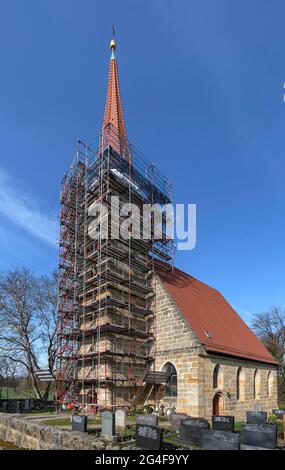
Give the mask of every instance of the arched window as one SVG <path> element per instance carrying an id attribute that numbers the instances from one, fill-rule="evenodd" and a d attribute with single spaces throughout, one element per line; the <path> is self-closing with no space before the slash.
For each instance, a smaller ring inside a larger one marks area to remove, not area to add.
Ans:
<path id="1" fill-rule="evenodd" d="M 236 381 L 236 394 L 237 400 L 245 400 L 245 372 L 243 368 L 241 367 L 240 366 L 237 370 Z"/>
<path id="2" fill-rule="evenodd" d="M 257 370 L 254 371 L 253 384 L 253 397 L 256 398 L 256 382 Z"/>
<path id="3" fill-rule="evenodd" d="M 176 397 L 177 395 L 177 372 L 175 367 L 172 363 L 168 362 L 163 366 L 163 367 L 162 371 L 167 372 L 168 378 L 167 382 L 166 383 L 166 396 L 171 397 Z"/>
<path id="4" fill-rule="evenodd" d="M 214 369 L 213 372 L 213 387 L 214 389 L 218 388 L 219 378 L 220 365 L 218 364 L 217 364 Z"/>
<path id="5" fill-rule="evenodd" d="M 240 379 L 241 367 L 239 367 L 237 371 L 236 380 L 236 395 L 238 401 L 240 398 Z"/>
<path id="6" fill-rule="evenodd" d="M 261 394 L 261 376 L 260 371 L 256 369 L 254 372 L 253 381 L 253 395 L 254 399 L 259 399 Z"/>
<path id="7" fill-rule="evenodd" d="M 273 392 L 274 381 L 274 377 L 272 371 L 269 371 L 267 377 L 267 395 L 268 397 L 272 396 Z"/>

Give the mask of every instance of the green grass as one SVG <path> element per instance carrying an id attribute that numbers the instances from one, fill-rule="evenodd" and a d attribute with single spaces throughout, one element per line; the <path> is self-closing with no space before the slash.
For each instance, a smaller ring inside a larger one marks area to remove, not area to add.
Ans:
<path id="1" fill-rule="evenodd" d="M 185 444 L 178 439 L 177 436 L 164 436 L 163 440 L 165 443 L 169 443 L 174 445 L 182 449 L 188 449 L 189 451 L 189 445 Z"/>
<path id="2" fill-rule="evenodd" d="M 242 426 L 246 423 L 243 421 L 239 421 L 241 422 L 235 422 L 235 431 L 239 431 L 240 433 Z"/>
<path id="3" fill-rule="evenodd" d="M 56 418 L 46 419 L 42 420 L 42 423 L 45 424 L 53 426 L 71 426 L 71 415 L 70 417 L 64 418 Z M 88 424 L 100 424 L 100 420 L 98 419 L 89 419 L 88 422 Z"/>
<path id="4" fill-rule="evenodd" d="M 28 389 L 16 390 L 16 392 L 13 388 L 7 387 L 2 387 L 1 399 L 23 399 L 34 398 L 33 393 Z"/>
<path id="5" fill-rule="evenodd" d="M 22 448 L 20 448 L 9 442 L 4 441 L 0 439 L 0 450 L 26 450 Z"/>
<path id="6" fill-rule="evenodd" d="M 42 423 L 47 425 L 56 426 L 66 426 L 70 425 L 71 427 L 71 419 L 69 418 L 55 418 L 53 419 L 46 419 L 42 420 Z"/>
<path id="7" fill-rule="evenodd" d="M 26 414 L 27 416 L 31 414 L 38 415 L 36 414 L 43 415 L 49 415 L 53 413 L 54 412 L 54 408 L 52 407 L 47 407 L 42 410 L 40 409 L 32 410 L 26 413 L 21 413 L 25 416 Z"/>
<path id="8" fill-rule="evenodd" d="M 20 387 L 16 389 L 16 392 L 13 388 L 9 387 L 2 387 L 2 391 L 0 397 L 0 398 L 4 400 L 7 399 L 23 399 L 36 398 L 34 391 L 32 389 L 25 387 Z M 52 392 L 50 392 L 48 399 L 48 400 L 52 400 Z"/>

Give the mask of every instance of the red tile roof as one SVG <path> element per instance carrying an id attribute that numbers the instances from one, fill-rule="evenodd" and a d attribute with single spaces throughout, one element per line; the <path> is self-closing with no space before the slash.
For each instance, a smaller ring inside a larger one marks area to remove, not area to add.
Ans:
<path id="1" fill-rule="evenodd" d="M 182 313 L 205 348 L 207 352 L 223 354 L 271 364 L 278 365 L 276 361 L 259 340 L 220 293 L 215 289 L 205 284 L 176 268 L 170 271 L 165 271 L 158 269 L 157 272 L 163 284 Z"/>

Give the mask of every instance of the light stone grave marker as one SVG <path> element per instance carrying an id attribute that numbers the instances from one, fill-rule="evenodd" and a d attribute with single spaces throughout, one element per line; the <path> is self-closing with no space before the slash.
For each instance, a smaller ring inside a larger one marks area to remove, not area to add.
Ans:
<path id="1" fill-rule="evenodd" d="M 115 413 L 108 411 L 106 411 L 102 413 L 102 436 L 111 439 L 115 436 Z"/>
<path id="2" fill-rule="evenodd" d="M 126 414 L 125 410 L 121 409 L 117 409 L 115 413 L 115 424 L 116 430 L 120 431 L 124 431 L 126 428 Z"/>

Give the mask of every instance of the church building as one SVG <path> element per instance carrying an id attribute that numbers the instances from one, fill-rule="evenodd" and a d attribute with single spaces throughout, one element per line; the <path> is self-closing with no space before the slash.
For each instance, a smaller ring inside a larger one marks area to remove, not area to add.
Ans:
<path id="1" fill-rule="evenodd" d="M 140 207 L 150 203 L 162 205 L 171 203 L 171 186 L 167 178 L 129 142 L 123 114 L 116 55 L 116 43 L 114 39 L 110 43 L 111 54 L 105 112 L 100 138 L 94 149 L 80 140 L 73 164 L 63 179 L 61 190 L 59 274 L 59 319 L 57 331 L 57 403 L 74 402 L 88 412 L 100 408 L 115 409 L 119 407 L 140 409 L 145 405 L 161 406 L 208 419 L 214 414 L 234 415 L 238 420 L 245 419 L 245 410 L 260 409 L 270 412 L 278 407 L 277 380 L 278 363 L 218 291 L 173 266 L 174 243 L 163 234 L 160 239 L 113 239 L 102 235 L 104 221 L 100 219 L 100 237 L 90 238 L 88 230 L 93 220 L 91 208 L 96 202 L 104 203 L 108 211 L 112 208 L 111 196 L 120 197 L 120 203 L 134 203 Z M 108 221 L 106 231 L 111 233 Z"/>

